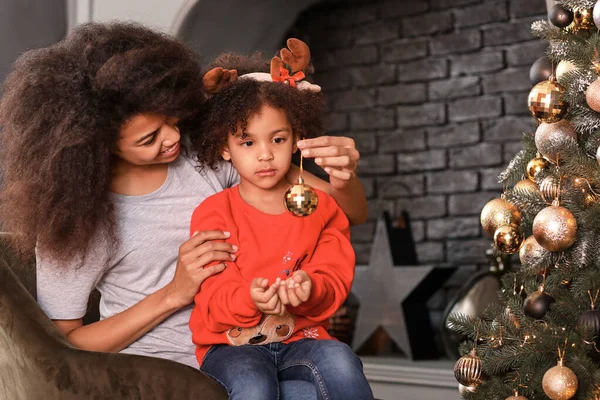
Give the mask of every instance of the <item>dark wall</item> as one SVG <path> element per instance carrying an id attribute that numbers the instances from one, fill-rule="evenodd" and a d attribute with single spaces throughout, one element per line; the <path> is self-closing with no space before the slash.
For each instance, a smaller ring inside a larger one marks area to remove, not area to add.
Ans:
<path id="1" fill-rule="evenodd" d="M 301 15 L 291 32 L 306 39 L 311 46 L 316 71 L 315 80 L 322 85 L 329 104 L 328 131 L 353 136 L 362 154 L 359 172 L 366 185 L 370 204 L 370 222 L 353 230 L 353 240 L 361 263 L 367 261 L 374 230 L 374 221 L 385 209 L 397 216 L 404 208 L 410 213 L 420 262 L 446 261 L 463 265 L 485 262 L 484 252 L 491 242 L 482 236 L 478 216 L 483 205 L 501 192 L 496 177 L 519 149 L 521 134 L 535 126 L 526 106 L 527 94 L 531 87 L 528 77 L 529 66 L 545 52 L 546 43 L 530 36 L 530 22 L 545 17 L 546 8 L 544 0 L 502 0 L 358 1 L 324 1 Z"/>
<path id="2" fill-rule="evenodd" d="M 16 58 L 26 50 L 46 46 L 58 41 L 66 35 L 67 27 L 66 0 L 0 0 L 0 82 L 2 82 Z"/>
<path id="3" fill-rule="evenodd" d="M 328 100 L 328 128 L 331 133 L 353 136 L 362 155 L 358 171 L 366 186 L 370 208 L 369 223 L 352 228 L 352 238 L 359 264 L 367 264 L 372 242 L 376 218 L 386 209 L 398 217 L 403 209 L 409 212 L 420 263 L 453 263 L 460 269 L 429 302 L 431 322 L 438 329 L 444 308 L 457 290 L 479 268 L 487 263 L 485 252 L 492 240 L 483 236 L 478 216 L 484 204 L 502 193 L 496 178 L 521 147 L 520 139 L 523 132 L 535 129 L 535 124 L 527 109 L 527 95 L 532 86 L 527 78 L 531 64 L 545 53 L 546 43 L 530 36 L 530 22 L 547 17 L 545 0 L 469 0 L 389 1 L 331 0 L 322 2 L 302 14 L 288 34 L 305 39 L 310 45 L 316 70 L 315 79 L 323 88 Z"/>

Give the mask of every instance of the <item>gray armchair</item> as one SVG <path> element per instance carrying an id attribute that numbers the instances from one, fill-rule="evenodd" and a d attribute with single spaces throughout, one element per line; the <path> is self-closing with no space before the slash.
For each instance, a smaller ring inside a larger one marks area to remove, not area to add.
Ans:
<path id="1" fill-rule="evenodd" d="M 227 399 L 227 394 L 221 386 L 198 370 L 169 360 L 125 354 L 92 352 L 80 350 L 73 347 L 46 316 L 35 301 L 35 266 L 33 262 L 22 262 L 12 256 L 6 245 L 6 238 L 0 236 L 0 399 L 28 400 L 135 399 Z"/>

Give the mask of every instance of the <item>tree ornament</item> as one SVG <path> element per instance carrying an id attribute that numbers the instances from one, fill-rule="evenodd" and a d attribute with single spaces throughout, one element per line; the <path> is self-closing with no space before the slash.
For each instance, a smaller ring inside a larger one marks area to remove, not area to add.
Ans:
<path id="1" fill-rule="evenodd" d="M 506 398 L 506 400 L 528 400 L 527 398 L 518 394 L 518 391 L 515 391 L 513 396 Z"/>
<path id="2" fill-rule="evenodd" d="M 590 342 L 592 341 L 597 342 L 600 338 L 600 311 L 595 309 L 595 303 L 598 297 L 600 290 L 597 291 L 595 296 L 593 299 L 590 291 L 588 289 L 588 295 L 590 296 L 591 304 L 590 309 L 580 314 L 578 318 L 576 326 L 580 333 L 580 334 L 585 335 L 585 339 Z"/>
<path id="3" fill-rule="evenodd" d="M 596 158 L 598 163 L 600 164 L 600 146 L 599 146 L 596 153 Z"/>
<path id="4" fill-rule="evenodd" d="M 576 8 L 572 10 L 574 15 L 573 22 L 566 28 L 575 34 L 582 33 L 586 33 L 592 31 L 596 29 L 593 18 L 593 9 L 578 9 Z"/>
<path id="5" fill-rule="evenodd" d="M 535 61 L 532 65 L 529 72 L 529 78 L 532 84 L 535 85 L 540 82 L 548 80 L 552 74 L 553 64 L 547 56 L 542 56 Z"/>
<path id="6" fill-rule="evenodd" d="M 475 348 L 470 353 L 463 356 L 456 362 L 454 369 L 454 375 L 458 382 L 463 385 L 469 387 L 476 387 L 481 383 L 482 367 L 482 360 L 477 356 Z"/>
<path id="7" fill-rule="evenodd" d="M 533 87 L 528 96 L 528 106 L 531 113 L 538 121 L 550 123 L 557 122 L 563 118 L 566 114 L 568 109 L 568 103 L 561 98 L 565 92 L 565 88 L 557 82 L 555 77 L 551 76 L 549 80 L 540 82 Z"/>
<path id="8" fill-rule="evenodd" d="M 498 228 L 503 225 L 520 225 L 522 217 L 520 210 L 515 206 L 502 198 L 498 198 L 490 201 L 484 206 L 481 212 L 480 218 L 482 226 L 485 232 L 492 236 Z"/>
<path id="9" fill-rule="evenodd" d="M 314 189 L 310 185 L 305 184 L 302 176 L 303 170 L 302 156 L 301 155 L 300 164 L 300 170 L 297 183 L 291 186 L 285 193 L 284 202 L 287 210 L 294 215 L 298 217 L 304 217 L 310 215 L 316 210 L 318 203 L 318 196 Z"/>
<path id="10" fill-rule="evenodd" d="M 579 315 L 577 322 L 577 328 L 581 333 L 585 333 L 590 334 L 587 339 L 597 341 L 600 339 L 600 311 L 593 309 L 584 312 Z"/>
<path id="11" fill-rule="evenodd" d="M 593 8 L 592 15 L 593 13 L 593 19 L 594 23 L 599 30 L 600 28 L 600 2 L 596 2 Z"/>
<path id="12" fill-rule="evenodd" d="M 547 294 L 543 285 L 541 285 L 538 290 L 530 294 L 525 300 L 523 304 L 523 310 L 524 314 L 530 317 L 538 320 L 543 318 L 548 311 L 550 306 L 555 300 L 548 294 Z"/>
<path id="13" fill-rule="evenodd" d="M 537 182 L 535 178 L 536 174 L 544 169 L 545 169 L 548 164 L 548 162 L 545 158 L 541 157 L 537 157 L 529 161 L 527 168 L 527 175 L 529 179 L 533 182 Z"/>
<path id="14" fill-rule="evenodd" d="M 531 266 L 536 264 L 538 260 L 539 260 L 547 254 L 547 250 L 541 247 L 533 235 L 531 235 L 524 241 L 519 251 L 519 257 L 522 264 L 527 266 Z"/>
<path id="15" fill-rule="evenodd" d="M 495 230 L 494 237 L 494 243 L 497 249 L 503 253 L 512 254 L 519 250 L 523 241 L 524 236 L 522 231 L 519 227 L 511 225 L 502 225 Z"/>
<path id="16" fill-rule="evenodd" d="M 543 198 L 546 202 L 551 203 L 559 196 L 560 187 L 558 179 L 554 176 L 550 175 L 543 179 L 540 185 L 540 192 Z"/>
<path id="17" fill-rule="evenodd" d="M 461 396 L 464 397 L 466 393 L 471 393 L 475 392 L 476 388 L 475 386 L 466 386 L 459 383 L 458 385 L 458 389 Z"/>
<path id="18" fill-rule="evenodd" d="M 577 141 L 577 135 L 571 123 L 567 119 L 563 119 L 554 123 L 548 123 L 542 122 L 538 127 L 535 134 L 535 143 L 538 150 L 544 157 L 552 162 L 557 162 L 560 157 L 559 148 L 561 141 L 568 137 L 576 141 Z"/>
<path id="19" fill-rule="evenodd" d="M 596 112 L 600 112 L 600 79 L 597 79 L 589 85 L 586 91 L 586 101 L 589 107 Z"/>
<path id="20" fill-rule="evenodd" d="M 575 218 L 571 212 L 562 206 L 559 206 L 556 200 L 552 206 L 546 207 L 537 214 L 533 222 L 533 234 L 539 244 L 547 250 L 553 252 L 566 250 L 576 241 L 577 223 Z"/>
<path id="21" fill-rule="evenodd" d="M 516 189 L 529 193 L 539 192 L 539 189 L 535 182 L 532 181 L 528 179 L 523 179 L 515 184 L 514 189 Z"/>
<path id="22" fill-rule="evenodd" d="M 568 10 L 560 5 L 554 5 L 550 11 L 549 16 L 551 23 L 555 26 L 560 28 L 564 28 L 568 26 L 572 23 L 574 18 L 574 14 L 572 11 Z"/>
<path id="23" fill-rule="evenodd" d="M 563 79 L 565 74 L 576 70 L 576 68 L 574 64 L 570 61 L 566 60 L 562 60 L 557 65 L 555 74 L 557 79 L 560 83 Z"/>
<path id="24" fill-rule="evenodd" d="M 552 400 L 567 400 L 573 397 L 577 391 L 578 387 L 578 378 L 572 370 L 564 365 L 564 360 L 565 350 L 561 351 L 559 347 L 559 360 L 556 366 L 549 369 L 544 375 L 542 381 L 542 387 L 545 394 Z M 566 350 L 567 340 L 565 340 L 565 348 Z"/>

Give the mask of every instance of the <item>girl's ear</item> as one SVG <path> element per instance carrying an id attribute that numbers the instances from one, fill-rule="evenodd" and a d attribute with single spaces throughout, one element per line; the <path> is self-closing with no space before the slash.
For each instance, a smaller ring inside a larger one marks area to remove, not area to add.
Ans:
<path id="1" fill-rule="evenodd" d="M 231 159 L 231 157 L 228 146 L 226 145 L 223 150 L 221 154 L 223 159 L 226 161 L 230 161 Z"/>
<path id="2" fill-rule="evenodd" d="M 295 154 L 297 152 L 298 148 L 297 144 L 298 140 L 301 140 L 299 139 L 294 142 L 292 154 Z"/>

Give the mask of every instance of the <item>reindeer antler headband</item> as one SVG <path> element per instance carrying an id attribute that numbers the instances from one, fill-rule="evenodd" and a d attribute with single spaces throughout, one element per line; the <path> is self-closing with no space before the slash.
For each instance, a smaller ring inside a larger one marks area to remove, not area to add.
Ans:
<path id="1" fill-rule="evenodd" d="M 283 48 L 280 52 L 280 57 L 275 56 L 271 59 L 270 68 L 270 73 L 256 72 L 240 75 L 239 79 L 253 79 L 258 81 L 275 82 L 281 82 L 292 87 L 296 87 L 300 90 L 308 90 L 320 93 L 321 87 L 304 80 L 305 76 L 304 72 L 310 62 L 310 51 L 308 46 L 303 41 L 293 38 L 289 38 L 286 43 L 288 48 Z M 203 78 L 203 82 L 206 92 L 212 94 L 217 93 L 238 79 L 238 77 L 237 70 L 228 70 L 220 67 L 216 67 L 206 73 Z"/>

